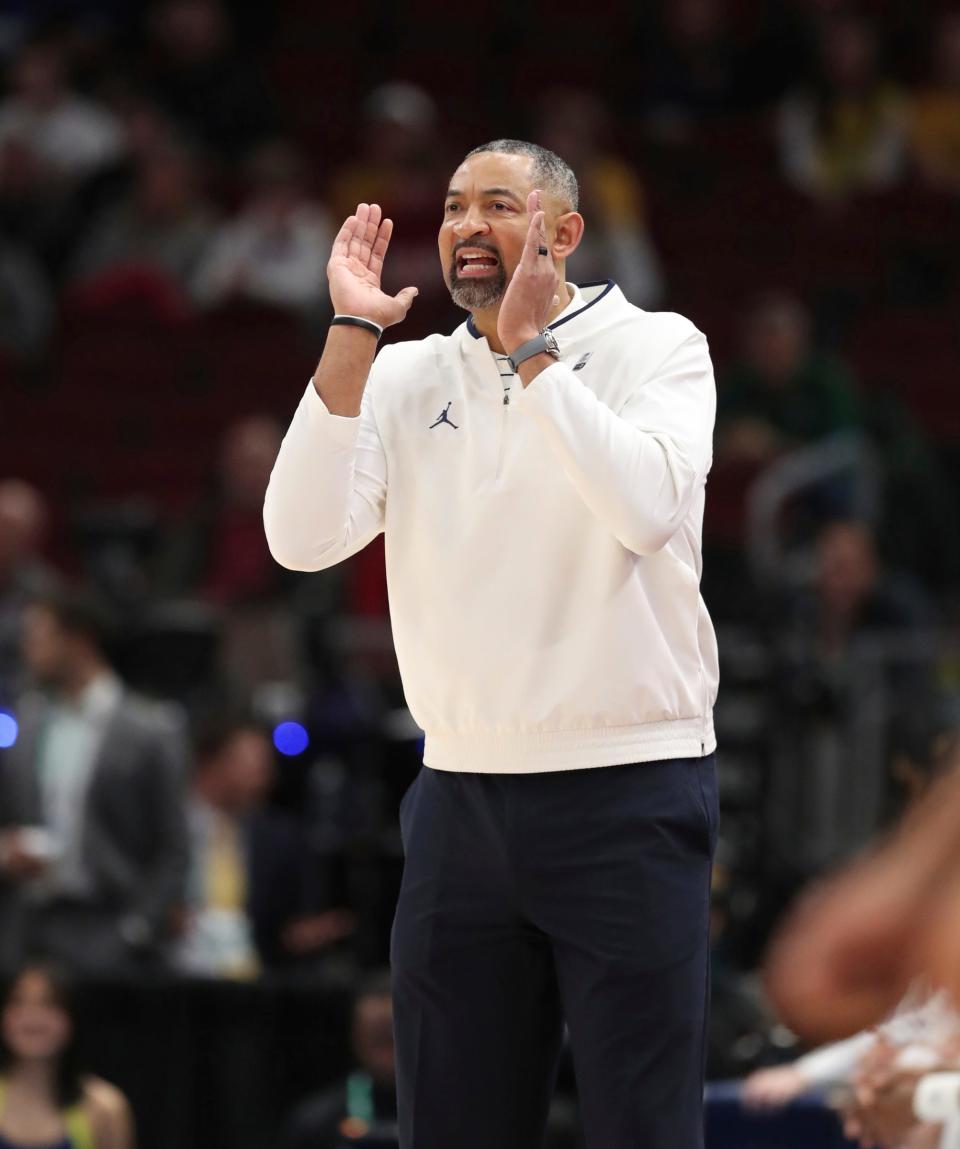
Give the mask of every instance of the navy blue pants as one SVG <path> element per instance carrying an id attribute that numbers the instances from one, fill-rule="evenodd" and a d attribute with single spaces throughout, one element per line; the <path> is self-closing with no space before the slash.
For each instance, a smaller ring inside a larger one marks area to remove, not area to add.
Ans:
<path id="1" fill-rule="evenodd" d="M 588 1149 L 699 1149 L 702 1145 L 702 1080 L 709 977 L 708 931 L 710 871 L 718 818 L 715 764 L 711 757 L 532 775 L 457 774 L 423 768 L 400 806 L 406 864 L 391 938 L 401 1149 L 540 1149 L 565 1020 L 569 1033 Z"/>

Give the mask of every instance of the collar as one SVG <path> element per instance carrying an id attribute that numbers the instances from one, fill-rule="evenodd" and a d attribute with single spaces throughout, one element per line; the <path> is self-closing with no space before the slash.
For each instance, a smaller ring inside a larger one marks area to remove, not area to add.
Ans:
<path id="1" fill-rule="evenodd" d="M 569 322 L 588 310 L 609 294 L 616 286 L 613 280 L 605 280 L 579 285 L 568 283 L 567 287 L 571 290 L 571 301 L 555 319 L 548 324 L 548 329 L 553 330 Z M 471 314 L 466 321 L 466 329 L 475 341 L 486 341 L 475 326 Z"/>
<path id="2" fill-rule="evenodd" d="M 118 704 L 123 690 L 122 684 L 117 676 L 110 671 L 102 671 L 93 678 L 75 698 L 69 700 L 62 697 L 58 698 L 56 703 L 57 707 L 93 721 L 101 721 L 108 717 Z"/>

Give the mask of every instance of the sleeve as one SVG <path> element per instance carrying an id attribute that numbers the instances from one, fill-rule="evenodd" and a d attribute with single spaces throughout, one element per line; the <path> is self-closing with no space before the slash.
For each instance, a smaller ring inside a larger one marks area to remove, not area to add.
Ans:
<path id="1" fill-rule="evenodd" d="M 939 1072 L 926 1075 L 920 1079 L 915 1090 L 913 1102 L 913 1113 L 919 1122 L 928 1123 L 956 1122 L 960 1115 L 960 1072 Z"/>
<path id="2" fill-rule="evenodd" d="M 871 1031 L 857 1034 L 845 1040 L 833 1043 L 814 1050 L 796 1061 L 794 1067 L 810 1085 L 816 1086 L 849 1080 L 863 1056 L 872 1048 L 877 1039 L 876 1033 Z"/>
<path id="3" fill-rule="evenodd" d="M 712 440 L 716 406 L 715 384 L 706 338 L 691 325 L 690 334 L 671 350 L 653 374 L 639 385 L 619 413 L 611 410 L 594 395 L 565 364 L 557 363 L 542 371 L 527 387 L 518 404 L 537 422 L 587 506 L 628 549 L 641 556 L 661 550 L 681 525 L 698 490 L 702 487 L 712 460 Z"/>
<path id="4" fill-rule="evenodd" d="M 276 561 L 292 571 L 317 571 L 331 566 L 355 554 L 383 530 L 386 493 L 386 456 L 375 421 L 369 380 L 358 418 L 336 416 L 329 412 L 310 381 L 282 444 L 265 494 L 264 525 L 269 548 Z"/>

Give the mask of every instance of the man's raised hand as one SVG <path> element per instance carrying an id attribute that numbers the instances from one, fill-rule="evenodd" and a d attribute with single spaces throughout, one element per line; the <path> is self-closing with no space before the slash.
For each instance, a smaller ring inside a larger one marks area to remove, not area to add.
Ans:
<path id="1" fill-rule="evenodd" d="M 336 314 L 347 314 L 369 319 L 383 328 L 401 322 L 405 317 L 418 293 L 416 287 L 406 287 L 394 296 L 386 295 L 381 288 L 381 271 L 393 228 L 392 219 L 383 219 L 379 205 L 361 203 L 354 214 L 346 220 L 335 239 L 327 269 L 331 301 Z"/>
<path id="2" fill-rule="evenodd" d="M 530 222 L 521 258 L 501 303 L 498 316 L 498 335 L 505 349 L 510 352 L 535 335 L 546 326 L 551 309 L 558 301 L 559 278 L 549 251 L 542 197 L 539 190 L 533 190 L 528 195 L 527 206 Z"/>

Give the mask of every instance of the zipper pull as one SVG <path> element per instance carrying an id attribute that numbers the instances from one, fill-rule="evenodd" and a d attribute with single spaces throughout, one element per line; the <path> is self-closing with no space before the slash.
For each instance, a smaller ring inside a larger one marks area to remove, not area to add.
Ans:
<path id="1" fill-rule="evenodd" d="M 505 391 L 503 398 L 503 406 L 509 406 L 509 391 Z"/>

